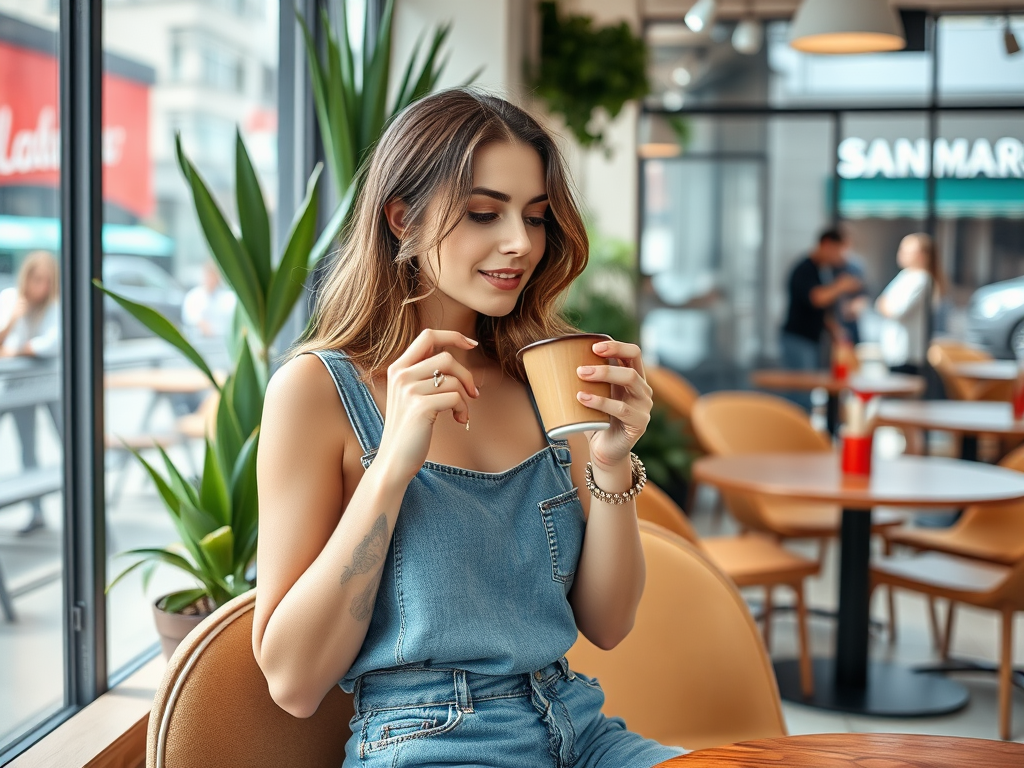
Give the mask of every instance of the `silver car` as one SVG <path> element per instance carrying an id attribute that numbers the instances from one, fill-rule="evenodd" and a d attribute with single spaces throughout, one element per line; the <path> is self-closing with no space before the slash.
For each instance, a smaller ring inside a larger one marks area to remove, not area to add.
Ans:
<path id="1" fill-rule="evenodd" d="M 967 308 L 967 335 L 968 341 L 988 351 L 997 358 L 1014 359 L 1014 349 L 1024 347 L 1024 276 L 981 287 L 972 295 Z"/>

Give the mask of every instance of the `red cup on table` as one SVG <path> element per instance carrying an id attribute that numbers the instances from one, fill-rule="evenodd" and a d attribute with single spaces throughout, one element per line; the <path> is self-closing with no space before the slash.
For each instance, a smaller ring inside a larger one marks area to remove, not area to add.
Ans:
<path id="1" fill-rule="evenodd" d="M 841 470 L 845 474 L 870 476 L 873 445 L 873 434 L 869 433 L 861 435 L 855 435 L 845 434 L 841 435 Z"/>

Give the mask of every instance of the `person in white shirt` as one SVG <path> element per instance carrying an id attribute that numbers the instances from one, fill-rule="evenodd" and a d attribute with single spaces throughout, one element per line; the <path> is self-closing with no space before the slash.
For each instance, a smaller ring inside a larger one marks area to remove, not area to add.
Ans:
<path id="1" fill-rule="evenodd" d="M 26 256 L 19 270 L 17 286 L 0 292 L 0 357 L 13 357 L 56 358 L 60 351 L 61 317 L 59 299 L 59 273 L 56 259 L 48 251 L 35 251 Z M 32 469 L 38 466 L 36 447 L 36 405 L 8 409 L 14 419 L 22 450 L 22 462 L 25 469 Z M 29 521 L 18 533 L 26 534 L 43 527 L 45 523 L 39 498 L 31 501 L 32 513 Z M 61 432 L 61 419 L 58 401 L 47 404 L 57 432 Z"/>
<path id="2" fill-rule="evenodd" d="M 919 374 L 925 361 L 928 343 L 930 314 L 934 303 L 940 298 L 944 284 L 934 242 L 926 233 L 914 233 L 902 239 L 897 255 L 897 262 L 901 270 L 876 300 L 875 309 L 884 318 L 879 341 L 884 362 L 895 372 Z"/>
<path id="3" fill-rule="evenodd" d="M 182 318 L 187 331 L 194 337 L 226 337 L 230 332 L 236 304 L 236 294 L 222 285 L 220 275 L 216 267 L 208 261 L 204 266 L 203 282 L 186 293 L 182 307 Z"/>

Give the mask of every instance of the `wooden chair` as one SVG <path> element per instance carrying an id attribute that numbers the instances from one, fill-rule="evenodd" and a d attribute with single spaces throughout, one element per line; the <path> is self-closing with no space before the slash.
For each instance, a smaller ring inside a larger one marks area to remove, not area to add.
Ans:
<path id="1" fill-rule="evenodd" d="M 581 636 L 567 656 L 573 669 L 598 678 L 606 695 L 604 713 L 623 717 L 630 729 L 662 743 L 696 749 L 787 734 L 773 669 L 749 610 L 733 583 L 688 541 L 657 525 L 641 520 L 640 533 L 647 569 L 646 585 L 632 632 L 612 651 L 602 651 Z"/>
<path id="2" fill-rule="evenodd" d="M 818 573 L 820 568 L 818 563 L 791 552 L 770 539 L 756 535 L 700 538 L 687 519 L 685 515 L 666 493 L 652 483 L 648 483 L 643 492 L 637 498 L 637 509 L 640 519 L 655 523 L 686 539 L 703 554 L 739 587 L 763 587 L 765 591 L 762 630 L 766 650 L 771 653 L 770 637 L 773 608 L 773 591 L 778 586 L 787 586 L 795 593 L 800 662 L 801 684 L 804 695 L 810 697 L 814 688 L 804 595 L 804 579 Z"/>
<path id="3" fill-rule="evenodd" d="M 645 367 L 645 378 L 652 389 L 655 402 L 665 407 L 674 418 L 686 421 L 686 436 L 699 449 L 699 441 L 691 425 L 692 408 L 700 396 L 699 391 L 683 376 L 670 369 L 657 366 Z M 691 479 L 687 491 L 685 503 L 687 509 L 693 509 L 696 497 L 697 483 Z M 723 511 L 720 500 L 715 508 L 716 516 Z"/>
<path id="4" fill-rule="evenodd" d="M 1009 401 L 1012 397 L 1012 382 L 982 381 L 971 379 L 956 375 L 952 367 L 959 363 L 989 361 L 993 359 L 991 355 L 980 349 L 948 339 L 937 339 L 930 344 L 927 355 L 929 362 L 939 375 L 947 395 L 951 399 L 962 400 Z"/>
<path id="5" fill-rule="evenodd" d="M 872 564 L 872 584 L 905 589 L 967 605 L 995 610 L 1001 614 L 1001 647 L 999 669 L 999 730 L 1002 740 L 1011 739 L 1011 714 L 1013 675 L 1013 621 L 1015 612 L 1024 610 L 1024 559 L 1011 566 L 991 564 L 938 552 L 929 552 L 908 559 L 882 558 Z M 948 633 L 943 643 L 948 654 L 949 638 Z"/>
<path id="6" fill-rule="evenodd" d="M 738 455 L 754 453 L 823 452 L 834 450 L 828 439 L 815 430 L 803 410 L 783 398 L 759 392 L 718 392 L 701 396 L 692 411 L 692 423 L 702 445 L 709 453 L 717 455 Z M 750 494 L 724 493 L 726 503 L 743 528 L 766 533 L 777 540 L 811 538 L 824 541 L 837 535 L 841 516 L 841 509 L 834 505 L 782 500 Z M 905 518 L 901 513 L 882 509 L 873 514 L 873 530 L 877 531 L 902 523 Z"/>
<path id="7" fill-rule="evenodd" d="M 345 744 L 350 734 L 347 725 L 353 714 L 353 698 L 334 686 L 311 718 L 297 719 L 277 706 L 269 694 L 268 684 L 253 655 L 251 639 L 255 589 L 221 606 L 184 639 L 170 660 L 150 713 L 147 743 L 147 768 L 207 768 L 211 766 L 245 766 L 249 768 L 337 768 L 344 760 Z"/>

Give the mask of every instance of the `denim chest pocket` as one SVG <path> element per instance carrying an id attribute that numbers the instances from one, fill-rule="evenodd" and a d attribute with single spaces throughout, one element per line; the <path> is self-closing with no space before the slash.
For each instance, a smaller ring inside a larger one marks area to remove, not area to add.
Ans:
<path id="1" fill-rule="evenodd" d="M 585 521 L 582 505 L 579 499 L 577 489 L 573 489 L 539 503 L 539 507 L 549 546 L 553 580 L 563 583 L 570 583 L 577 568 L 583 541 Z"/>
<path id="2" fill-rule="evenodd" d="M 359 749 L 361 757 L 404 742 L 427 738 L 450 732 L 463 720 L 463 714 L 456 705 L 449 704 L 404 708 L 397 710 L 378 711 L 369 713 L 362 724 Z"/>

